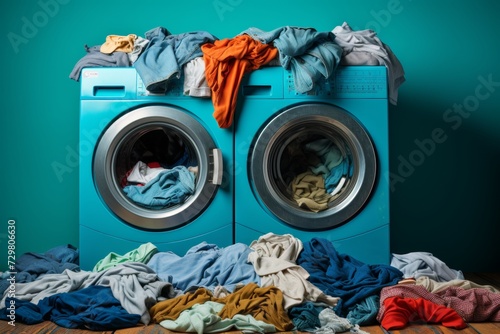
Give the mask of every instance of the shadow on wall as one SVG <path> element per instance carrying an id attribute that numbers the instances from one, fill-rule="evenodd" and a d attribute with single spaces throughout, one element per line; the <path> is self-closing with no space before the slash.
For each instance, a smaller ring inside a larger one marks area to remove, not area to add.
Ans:
<path id="1" fill-rule="evenodd" d="M 390 115 L 390 152 L 390 164 L 391 252 L 401 254 L 417 251 L 431 252 L 450 266 L 463 271 L 483 271 L 488 267 L 492 271 L 500 271 L 500 258 L 490 254 L 500 254 L 500 245 L 498 241 L 500 211 L 495 200 L 497 196 L 495 186 L 500 184 L 500 148 L 496 142 L 467 118 L 472 117 L 466 106 L 460 110 L 435 107 L 443 101 L 431 101 L 426 97 L 413 95 L 402 98 L 397 111 L 392 108 Z M 480 101 L 467 96 L 465 101 Z M 464 102 L 463 107 L 472 102 Z"/>

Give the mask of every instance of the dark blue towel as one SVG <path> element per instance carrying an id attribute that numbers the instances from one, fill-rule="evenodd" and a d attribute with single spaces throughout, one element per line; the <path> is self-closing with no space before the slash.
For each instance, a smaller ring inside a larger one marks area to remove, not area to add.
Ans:
<path id="1" fill-rule="evenodd" d="M 139 323 L 141 316 L 137 314 L 129 314 L 121 305 L 119 301 L 112 294 L 111 288 L 104 286 L 90 286 L 81 290 L 65 293 L 56 294 L 43 299 L 37 304 L 16 299 L 12 299 L 15 303 L 16 309 L 15 311 L 16 321 L 28 324 L 35 324 L 47 320 L 51 321 L 62 327 L 75 329 L 76 328 L 104 331 L 132 327 Z M 6 308 L 0 310 L 0 319 L 8 320 L 9 310 Z M 9 305 L 11 298 L 6 298 L 6 305 Z"/>
<path id="2" fill-rule="evenodd" d="M 25 283 L 34 281 L 39 277 L 45 274 L 52 274 L 61 273 L 67 269 L 74 271 L 79 271 L 79 252 L 73 245 L 61 245 L 53 248 L 44 253 L 40 253 L 28 252 L 21 255 L 16 259 L 15 268 L 14 272 L 16 272 L 15 279 L 15 283 Z M 0 296 L 9 287 L 9 283 L 5 278 L 0 281 Z"/>
<path id="3" fill-rule="evenodd" d="M 16 262 L 15 267 L 18 274 L 22 274 L 25 278 L 17 277 L 16 282 L 31 282 L 41 275 L 49 273 L 61 273 L 66 269 L 75 270 L 79 269 L 78 263 L 79 257 L 79 252 L 73 245 L 62 245 L 53 248 L 44 253 L 38 253 L 28 252 L 21 255 Z"/>
<path id="4" fill-rule="evenodd" d="M 0 320 L 13 321 L 30 325 L 40 323 L 44 321 L 38 305 L 34 304 L 29 301 L 20 300 L 15 298 L 7 297 L 5 303 L 7 307 L 0 309 Z"/>
<path id="5" fill-rule="evenodd" d="M 313 238 L 308 242 L 304 242 L 304 248 L 298 258 L 297 263 L 309 272 L 310 276 L 308 280 L 328 295 L 341 298 L 335 310 L 336 314 L 344 318 L 349 311 L 366 298 L 373 295 L 377 295 L 383 287 L 397 284 L 403 277 L 403 273 L 398 269 L 388 265 L 368 265 L 348 255 L 338 253 L 331 242 L 322 238 Z"/>

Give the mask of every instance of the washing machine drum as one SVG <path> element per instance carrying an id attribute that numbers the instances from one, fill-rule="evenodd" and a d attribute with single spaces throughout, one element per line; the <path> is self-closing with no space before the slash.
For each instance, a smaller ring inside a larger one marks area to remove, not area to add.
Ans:
<path id="1" fill-rule="evenodd" d="M 153 105 L 141 107 L 131 111 L 118 118 L 105 130 L 96 146 L 93 163 L 93 173 L 95 186 L 101 198 L 112 212 L 127 224 L 141 229 L 152 230 L 167 230 L 180 227 L 192 221 L 206 209 L 215 195 L 222 180 L 222 156 L 213 139 L 201 123 L 184 110 L 177 107 Z"/>
<path id="2" fill-rule="evenodd" d="M 335 228 L 347 222 L 359 213 L 371 195 L 377 175 L 377 164 L 374 146 L 369 135 L 357 119 L 346 110 L 331 104 L 314 103 L 292 106 L 280 112 L 268 122 L 260 130 L 249 152 L 249 180 L 255 196 L 266 209 L 283 222 L 295 228 L 306 230 L 321 230 Z"/>

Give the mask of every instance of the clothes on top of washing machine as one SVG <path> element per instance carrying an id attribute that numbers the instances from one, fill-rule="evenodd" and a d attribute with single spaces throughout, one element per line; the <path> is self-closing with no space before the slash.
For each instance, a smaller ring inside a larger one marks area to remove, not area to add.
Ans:
<path id="1" fill-rule="evenodd" d="M 247 35 L 239 35 L 231 39 L 218 40 L 211 43 L 207 43 L 201 46 L 205 63 L 205 75 L 212 92 L 212 100 L 214 107 L 213 115 L 220 128 L 227 128 L 231 126 L 233 121 L 240 84 L 244 75 L 267 64 L 277 56 L 277 50 L 271 45 L 262 43 L 254 39 Z"/>
<path id="2" fill-rule="evenodd" d="M 205 63 L 203 57 L 197 57 L 184 65 L 184 75 L 183 90 L 183 94 L 187 96 L 200 97 L 211 97 L 211 90 L 207 82 L 205 75 Z"/>
<path id="3" fill-rule="evenodd" d="M 134 43 L 138 36 L 134 34 L 130 34 L 126 36 L 116 35 L 108 35 L 104 44 L 101 45 L 100 50 L 102 53 L 109 54 L 115 51 L 127 52 L 132 52 L 134 47 Z"/>
<path id="4" fill-rule="evenodd" d="M 369 29 L 354 31 L 345 21 L 341 26 L 337 26 L 332 31 L 335 35 L 335 42 L 343 48 L 343 55 L 341 61 L 342 65 L 381 65 L 386 66 L 388 77 L 388 86 L 389 100 L 394 106 L 397 102 L 399 86 L 405 81 L 404 70 L 399 60 L 388 45 L 382 42 L 375 31 Z"/>
<path id="5" fill-rule="evenodd" d="M 137 36 L 136 40 L 134 41 L 134 45 L 132 51 L 127 53 L 128 56 L 130 60 L 130 63 L 133 64 L 138 58 L 142 53 L 146 47 L 149 43 L 149 40 L 140 36 Z"/>
<path id="6" fill-rule="evenodd" d="M 96 45 L 92 47 L 84 46 L 86 53 L 75 65 L 72 70 L 69 76 L 72 80 L 79 81 L 81 70 L 85 67 L 126 67 L 130 66 L 130 61 L 127 53 L 119 51 L 112 52 L 111 54 L 106 54 L 101 52 L 100 49 L 101 45 Z"/>
<path id="7" fill-rule="evenodd" d="M 277 48 L 281 65 L 284 69 L 290 70 L 294 79 L 294 85 L 297 92 L 304 93 L 313 89 L 315 83 L 322 77 L 326 79 L 332 75 L 340 62 L 342 54 L 342 48 L 334 42 L 335 36 L 330 32 L 319 32 L 313 28 L 307 28 L 284 26 L 268 32 L 252 27 L 245 30 L 240 34 L 245 34 L 265 44 L 271 43 Z"/>
<path id="8" fill-rule="evenodd" d="M 165 27 L 157 27 L 150 30 L 145 33 L 145 38 L 150 41 L 142 53 L 133 65 L 136 69 L 144 84 L 147 90 L 153 93 L 160 94 L 164 94 L 168 89 L 170 80 L 181 78 L 181 69 L 186 63 L 195 58 L 202 56 L 201 45 L 208 43 L 213 43 L 218 38 L 206 31 L 196 31 L 179 34 L 171 34 Z"/>

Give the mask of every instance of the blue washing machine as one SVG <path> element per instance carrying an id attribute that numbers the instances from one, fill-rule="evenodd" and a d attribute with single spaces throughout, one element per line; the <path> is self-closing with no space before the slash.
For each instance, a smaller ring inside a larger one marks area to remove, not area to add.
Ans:
<path id="1" fill-rule="evenodd" d="M 292 73 L 280 67 L 268 67 L 252 72 L 241 85 L 241 91 L 234 129 L 235 141 L 235 241 L 249 244 L 265 233 L 290 234 L 306 242 L 315 236 L 331 240 L 337 251 L 369 264 L 388 264 L 390 260 L 389 239 L 389 187 L 388 172 L 389 164 L 387 78 L 386 68 L 382 66 L 340 66 L 329 79 L 318 82 L 312 90 L 306 94 L 296 93 Z"/>
<path id="2" fill-rule="evenodd" d="M 151 241 L 160 251 L 171 251 L 183 256 L 190 247 L 204 241 L 223 247 L 233 244 L 233 177 L 230 169 L 233 163 L 233 130 L 219 128 L 213 116 L 213 104 L 209 98 L 190 97 L 183 94 L 183 80 L 174 81 L 166 94 L 161 96 L 148 94 L 135 68 L 85 68 L 81 75 L 80 161 L 79 219 L 80 245 L 80 264 L 83 270 L 91 270 L 97 262 L 111 252 L 123 254 Z"/>

